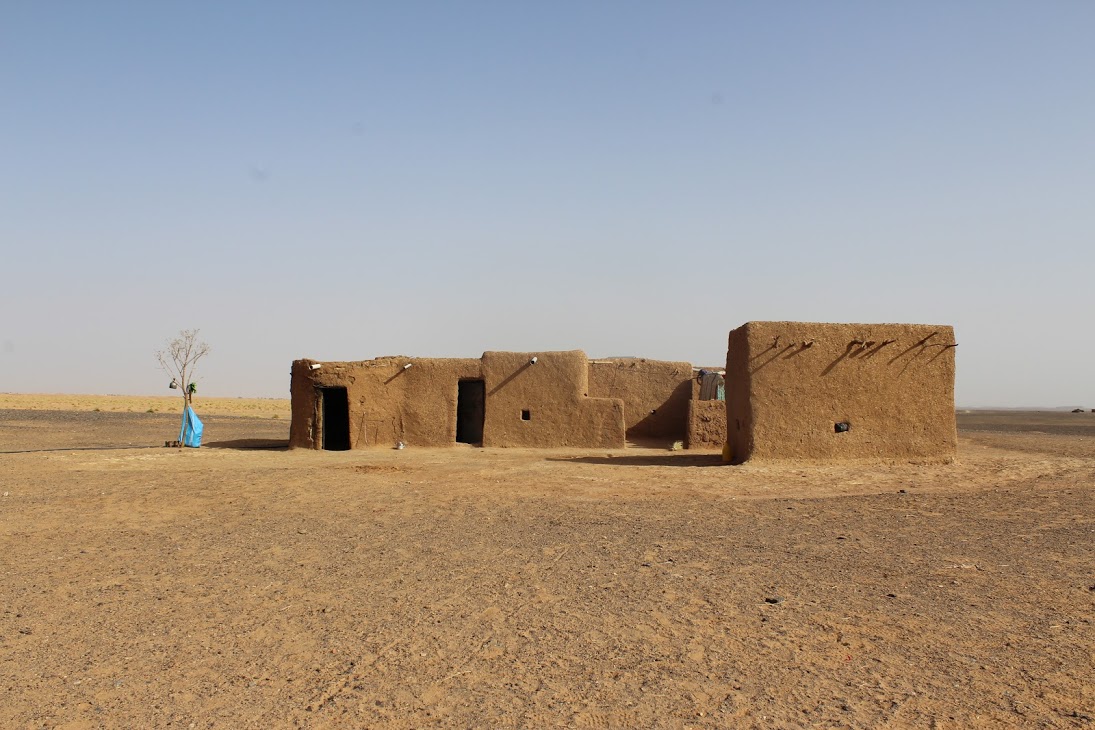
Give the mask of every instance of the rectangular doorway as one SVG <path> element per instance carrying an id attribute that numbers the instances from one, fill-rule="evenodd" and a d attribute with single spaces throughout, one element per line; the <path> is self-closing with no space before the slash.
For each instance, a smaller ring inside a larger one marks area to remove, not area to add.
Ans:
<path id="1" fill-rule="evenodd" d="M 472 444 L 481 444 L 483 440 L 483 435 L 485 416 L 485 380 L 463 380 L 458 382 L 458 391 L 456 437 L 457 442 Z"/>
<path id="2" fill-rule="evenodd" d="M 349 412 L 347 388 L 343 387 L 323 387 L 318 389 L 321 397 L 321 411 L 322 425 L 321 436 L 322 444 L 321 448 L 325 450 L 350 450 L 350 444 Z"/>

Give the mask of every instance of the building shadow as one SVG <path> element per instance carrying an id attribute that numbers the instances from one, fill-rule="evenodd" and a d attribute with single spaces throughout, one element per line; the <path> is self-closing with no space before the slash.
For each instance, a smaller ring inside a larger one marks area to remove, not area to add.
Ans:
<path id="1" fill-rule="evenodd" d="M 765 360 L 751 369 L 749 373 L 754 374 L 778 359 L 782 356 L 791 356 L 786 354 L 795 348 L 796 344 L 792 342 L 781 349 L 772 354 Z M 764 352 L 776 350 L 778 346 L 773 345 Z M 752 359 L 756 359 L 764 355 L 763 353 Z"/>
<path id="2" fill-rule="evenodd" d="M 0 451 L 0 454 L 18 454 L 60 452 L 89 451 L 128 450 L 137 449 L 165 448 L 158 445 L 113 445 L 111 446 L 92 446 L 62 447 L 20 450 L 6 450 Z"/>
<path id="3" fill-rule="evenodd" d="M 706 467 L 725 466 L 722 460 L 721 453 L 710 453 L 708 454 L 692 454 L 680 455 L 664 454 L 607 456 L 563 457 L 548 457 L 545 461 L 556 462 L 595 464 L 614 466 L 652 466 L 685 467 Z"/>
<path id="4" fill-rule="evenodd" d="M 523 373 L 533 364 L 527 361 L 516 370 L 496 385 L 493 389 L 489 391 L 488 396 L 494 395 L 510 382 Z"/>
<path id="5" fill-rule="evenodd" d="M 838 358 L 833 361 L 821 372 L 821 376 L 824 377 L 834 370 L 840 363 L 850 356 L 856 346 L 854 342 L 853 343 L 849 343 L 846 349 Z"/>
<path id="6" fill-rule="evenodd" d="M 675 441 L 682 440 L 682 435 L 687 429 L 688 407 L 692 396 L 693 380 L 689 378 L 679 383 L 665 401 L 659 405 L 628 429 L 626 435 L 628 441 L 638 446 L 658 448 L 665 448 Z M 612 392 L 608 397 L 624 398 L 626 393 Z"/>
<path id="7" fill-rule="evenodd" d="M 218 449 L 245 450 L 276 450 L 281 451 L 288 450 L 289 444 L 289 439 L 233 439 L 235 440 L 212 441 L 201 444 L 203 448 Z"/>

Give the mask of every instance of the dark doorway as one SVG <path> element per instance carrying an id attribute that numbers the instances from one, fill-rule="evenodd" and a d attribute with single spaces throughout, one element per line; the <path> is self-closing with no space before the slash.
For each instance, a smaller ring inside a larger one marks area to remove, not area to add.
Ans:
<path id="1" fill-rule="evenodd" d="M 325 387 L 319 389 L 321 396 L 322 430 L 322 449 L 327 450 L 350 450 L 348 395 L 345 387 Z"/>
<path id="2" fill-rule="evenodd" d="M 467 380 L 458 382 L 457 422 L 456 427 L 456 441 L 471 444 L 482 444 L 483 436 L 485 414 L 485 380 Z"/>

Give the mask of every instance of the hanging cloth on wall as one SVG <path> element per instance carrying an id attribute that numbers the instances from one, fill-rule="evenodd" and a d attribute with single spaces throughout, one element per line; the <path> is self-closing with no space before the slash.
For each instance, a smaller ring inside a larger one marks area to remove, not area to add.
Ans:
<path id="1" fill-rule="evenodd" d="M 720 373 L 712 371 L 700 370 L 700 387 L 699 400 L 725 400 L 725 391 L 724 378 Z"/>

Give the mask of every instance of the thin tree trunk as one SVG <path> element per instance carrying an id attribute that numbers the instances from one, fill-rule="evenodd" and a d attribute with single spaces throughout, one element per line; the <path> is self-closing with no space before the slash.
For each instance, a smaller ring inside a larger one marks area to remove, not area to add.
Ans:
<path id="1" fill-rule="evenodd" d="M 190 405 L 190 395 L 184 390 L 183 396 L 184 404 L 181 421 L 180 432 L 178 443 L 178 447 L 181 449 L 184 445 L 186 437 L 187 409 Z"/>

